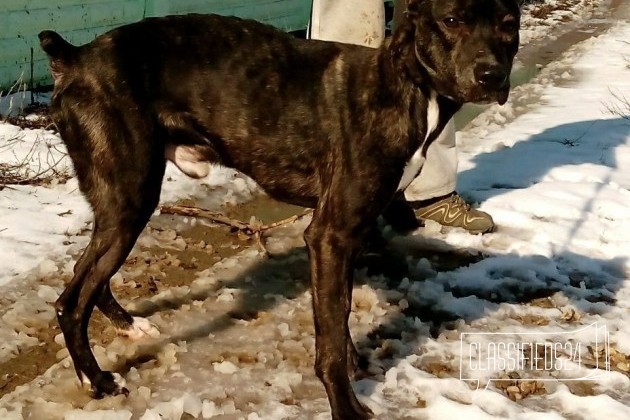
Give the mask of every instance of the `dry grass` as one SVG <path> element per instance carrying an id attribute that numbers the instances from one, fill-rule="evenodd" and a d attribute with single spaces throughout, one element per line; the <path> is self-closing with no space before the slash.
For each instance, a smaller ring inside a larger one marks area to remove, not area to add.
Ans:
<path id="1" fill-rule="evenodd" d="M 611 102 L 604 104 L 607 112 L 612 115 L 622 118 L 626 120 L 630 120 L 630 98 L 627 97 L 626 94 L 618 90 L 609 89 L 612 96 L 614 98 Z M 630 64 L 629 67 L 630 70 Z"/>
<path id="2" fill-rule="evenodd" d="M 18 79 L 9 89 L 8 91 L 0 91 L 0 119 L 5 123 L 11 115 L 23 113 L 26 103 L 27 85 L 23 81 L 23 75 L 18 78 Z M 3 109 L 7 109 L 4 112 Z"/>
<path id="3" fill-rule="evenodd" d="M 49 185 L 55 182 L 60 183 L 65 182 L 72 176 L 66 168 L 60 168 L 61 161 L 65 159 L 66 153 L 58 149 L 56 145 L 46 143 L 46 153 L 40 152 L 41 144 L 44 140 L 41 136 L 37 136 L 36 140 L 31 146 L 28 152 L 23 156 L 19 157 L 14 153 L 14 159 L 10 162 L 0 162 L 0 190 L 8 185 Z M 0 145 L 0 151 L 14 148 L 19 143 L 25 140 L 21 136 L 9 139 L 3 144 Z"/>
<path id="4" fill-rule="evenodd" d="M 546 19 L 556 11 L 565 10 L 571 10 L 574 5 L 579 2 L 576 0 L 565 0 L 552 4 L 547 2 L 543 0 L 535 0 L 531 1 L 526 1 L 521 3 L 534 5 L 530 10 L 530 14 L 533 18 L 542 20 Z M 566 21 L 571 20 L 571 17 L 565 16 L 559 19 Z"/>
<path id="5" fill-rule="evenodd" d="M 13 159 L 0 161 L 0 189 L 10 185 L 49 185 L 54 182 L 63 183 L 72 177 L 66 167 L 61 168 L 61 163 L 66 155 L 65 151 L 59 149 L 57 145 L 47 142 L 43 147 L 42 142 L 46 141 L 43 136 L 37 135 L 35 140 L 26 154 L 17 154 L 12 151 Z M 47 106 L 37 103 L 26 107 L 23 107 L 17 115 L 11 115 L 2 118 L 2 122 L 18 126 L 24 129 L 36 129 L 57 130 L 50 117 Z M 4 140 L 0 144 L 0 152 L 5 152 L 13 150 L 25 141 L 24 135 L 22 134 Z"/>
<path id="6" fill-rule="evenodd" d="M 606 103 L 604 105 L 607 112 L 611 114 L 622 118 L 626 120 L 630 120 L 630 99 L 627 94 L 618 90 L 613 90 L 612 88 L 608 88 L 613 98 L 612 102 Z M 630 58 L 625 57 L 626 65 L 626 69 L 630 70 Z M 622 40 L 618 41 L 626 44 L 630 44 L 630 41 Z"/>
<path id="7" fill-rule="evenodd" d="M 537 19 L 545 19 L 555 11 L 560 9 L 561 8 L 556 5 L 547 4 L 543 4 L 539 6 L 538 6 L 531 11 L 531 16 Z"/>
<path id="8" fill-rule="evenodd" d="M 14 116 L 9 116 L 4 118 L 4 122 L 18 126 L 24 129 L 40 129 L 49 130 L 54 132 L 58 131 L 56 126 L 53 122 L 50 115 L 48 105 L 37 102 L 25 107 L 22 112 Z M 38 117 L 33 119 L 32 116 Z M 27 118 L 27 116 L 31 116 L 31 118 Z"/>
<path id="9" fill-rule="evenodd" d="M 20 153 L 19 155 L 14 151 L 18 145 L 23 146 L 25 140 L 24 135 L 19 134 L 13 138 L 3 139 L 0 143 L 0 151 L 6 155 L 13 153 L 13 159 L 4 159 L 0 164 L 0 189 L 10 185 L 48 185 L 55 182 L 62 183 L 68 180 L 71 176 L 66 167 L 60 164 L 66 155 L 65 151 L 59 150 L 57 145 L 51 143 L 41 144 L 45 141 L 44 136 L 36 135 L 35 140 L 26 154 Z M 0 91 L 0 123 L 6 123 L 17 126 L 23 129 L 40 129 L 56 131 L 56 127 L 51 119 L 48 106 L 37 102 L 27 105 L 28 99 L 27 85 L 20 79 L 5 92 Z"/>

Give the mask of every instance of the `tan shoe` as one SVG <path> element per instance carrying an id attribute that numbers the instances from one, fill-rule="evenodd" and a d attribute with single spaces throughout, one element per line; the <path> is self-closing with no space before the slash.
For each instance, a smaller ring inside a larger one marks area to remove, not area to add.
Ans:
<path id="1" fill-rule="evenodd" d="M 492 218 L 488 213 L 472 208 L 470 204 L 466 203 L 463 198 L 455 193 L 444 198 L 423 206 L 421 201 L 414 204 L 416 215 L 421 219 L 435 221 L 444 226 L 459 227 L 463 228 L 473 234 L 486 233 L 491 232 L 495 226 Z"/>

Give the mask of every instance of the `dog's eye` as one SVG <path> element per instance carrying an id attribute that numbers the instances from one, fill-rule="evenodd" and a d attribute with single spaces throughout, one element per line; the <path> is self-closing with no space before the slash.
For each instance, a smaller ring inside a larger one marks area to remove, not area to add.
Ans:
<path id="1" fill-rule="evenodd" d="M 459 27 L 460 25 L 460 21 L 457 19 L 452 17 L 448 17 L 444 19 L 443 22 L 445 26 L 451 29 L 455 29 Z"/>
<path id="2" fill-rule="evenodd" d="M 503 32 L 510 33 L 518 31 L 519 27 L 519 26 L 516 20 L 512 18 L 508 17 L 507 17 L 501 22 L 500 26 L 500 30 Z"/>

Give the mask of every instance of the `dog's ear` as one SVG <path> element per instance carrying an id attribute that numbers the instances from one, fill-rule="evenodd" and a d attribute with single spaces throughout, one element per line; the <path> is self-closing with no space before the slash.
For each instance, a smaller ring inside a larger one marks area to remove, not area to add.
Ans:
<path id="1" fill-rule="evenodd" d="M 406 9 L 405 13 L 408 17 L 413 19 L 415 17 L 419 14 L 419 10 L 420 4 L 421 3 L 426 0 L 405 0 L 406 5 Z"/>
<path id="2" fill-rule="evenodd" d="M 402 73 L 406 74 L 416 83 L 420 83 L 422 76 L 417 60 L 415 52 L 416 17 L 418 13 L 417 4 L 423 0 L 408 0 L 408 6 L 415 7 L 406 11 L 394 32 L 389 46 L 392 62 L 395 68 Z"/>
<path id="3" fill-rule="evenodd" d="M 400 23 L 398 28 L 394 31 L 390 45 L 390 51 L 393 58 L 402 56 L 413 43 L 415 31 L 415 27 L 411 20 L 406 15 Z"/>
<path id="4" fill-rule="evenodd" d="M 396 14 L 399 18 L 394 20 L 395 25 L 390 46 L 390 50 L 393 57 L 400 57 L 404 52 L 405 48 L 411 44 L 415 35 L 415 27 L 414 22 L 419 12 L 417 4 L 423 0 L 395 0 Z M 399 8 L 403 9 L 403 11 L 399 13 Z"/>

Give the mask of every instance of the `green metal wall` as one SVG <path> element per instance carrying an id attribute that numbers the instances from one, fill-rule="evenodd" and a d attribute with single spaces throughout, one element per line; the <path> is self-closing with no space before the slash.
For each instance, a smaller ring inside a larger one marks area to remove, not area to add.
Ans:
<path id="1" fill-rule="evenodd" d="M 114 27 L 140 20 L 144 17 L 191 13 L 215 13 L 252 18 L 266 22 L 285 30 L 296 30 L 305 28 L 308 22 L 311 0 L 55 0 L 0 0 L 0 90 L 5 92 L 20 79 L 25 83 L 30 82 L 31 47 L 34 54 L 34 64 L 33 81 L 35 85 L 50 83 L 46 58 L 39 48 L 37 34 L 44 29 L 54 29 L 76 45 L 88 42 L 96 36 Z"/>

